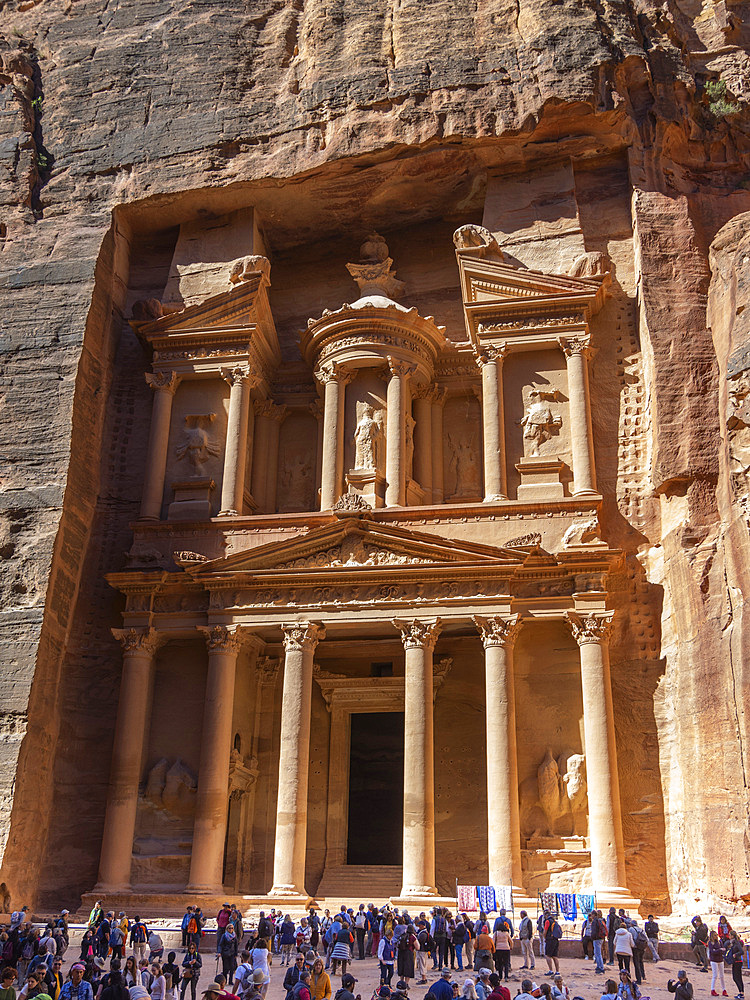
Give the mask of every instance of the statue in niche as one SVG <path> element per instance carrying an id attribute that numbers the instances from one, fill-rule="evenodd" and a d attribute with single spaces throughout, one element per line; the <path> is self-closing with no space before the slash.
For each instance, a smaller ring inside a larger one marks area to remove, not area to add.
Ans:
<path id="1" fill-rule="evenodd" d="M 558 399 L 558 390 L 548 391 L 532 386 L 529 393 L 524 415 L 520 422 L 523 429 L 524 455 L 531 457 L 540 457 L 540 446 L 551 438 L 556 429 L 560 428 L 562 424 L 561 416 L 553 414 L 547 401 Z"/>
<path id="2" fill-rule="evenodd" d="M 406 413 L 405 436 L 406 468 L 407 478 L 412 478 L 413 474 L 414 442 L 414 430 L 416 422 L 410 413 Z"/>
<path id="3" fill-rule="evenodd" d="M 382 411 L 375 412 L 373 407 L 369 403 L 358 404 L 358 422 L 354 433 L 355 451 L 355 468 L 365 470 L 377 470 L 380 465 L 380 456 L 382 436 Z"/>
<path id="4" fill-rule="evenodd" d="M 474 439 L 468 440 L 463 437 L 455 437 L 449 433 L 447 439 L 450 452 L 449 469 L 453 472 L 454 486 L 451 496 L 456 498 L 477 496 L 481 494 L 481 479 Z"/>
<path id="5" fill-rule="evenodd" d="M 535 777 L 527 779 L 520 785 L 520 807 L 522 835 L 526 838 L 585 836 L 587 828 L 587 791 L 584 754 L 564 753 L 555 759 L 549 747 Z"/>
<path id="6" fill-rule="evenodd" d="M 287 453 L 283 461 L 281 474 L 279 478 L 282 510 L 307 509 L 312 505 L 312 466 L 301 453 Z"/>
<path id="7" fill-rule="evenodd" d="M 209 414 L 192 414 L 186 415 L 182 443 L 176 447 L 177 458 L 181 460 L 185 458 L 196 474 L 202 474 L 204 465 L 213 457 L 221 456 L 221 450 L 213 441 L 208 433 L 208 429 L 215 418 L 214 412 Z"/>

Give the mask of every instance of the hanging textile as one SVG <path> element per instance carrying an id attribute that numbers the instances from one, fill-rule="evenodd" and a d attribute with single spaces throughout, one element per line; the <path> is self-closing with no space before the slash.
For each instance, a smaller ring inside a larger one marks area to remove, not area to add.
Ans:
<path id="1" fill-rule="evenodd" d="M 578 908 L 583 915 L 587 917 L 591 911 L 595 908 L 595 894 L 578 894 L 576 897 Z"/>
<path id="2" fill-rule="evenodd" d="M 477 886 L 477 891 L 480 910 L 487 914 L 497 911 L 495 891 L 493 886 Z"/>
<path id="3" fill-rule="evenodd" d="M 513 909 L 512 886 L 493 886 L 495 894 L 495 899 L 498 910 L 503 909 L 511 912 Z"/>
<path id="4" fill-rule="evenodd" d="M 476 912 L 478 908 L 477 903 L 477 890 L 476 886 L 465 886 L 459 885 L 457 888 L 457 898 L 458 910 L 461 912 Z"/>
<path id="5" fill-rule="evenodd" d="M 560 912 L 566 921 L 575 921 L 577 916 L 576 899 L 575 894 L 567 893 L 557 893 L 557 901 Z"/>
<path id="6" fill-rule="evenodd" d="M 540 895 L 542 907 L 543 910 L 547 910 L 554 913 L 558 913 L 558 908 L 557 899 L 555 893 L 543 892 Z"/>

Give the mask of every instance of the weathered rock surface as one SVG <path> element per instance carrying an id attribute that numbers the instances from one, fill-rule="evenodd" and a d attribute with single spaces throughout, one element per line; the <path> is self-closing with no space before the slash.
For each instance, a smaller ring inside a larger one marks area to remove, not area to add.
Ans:
<path id="1" fill-rule="evenodd" d="M 736 901 L 748 876 L 747 697 L 744 602 L 750 580 L 748 460 L 748 214 L 748 36 L 746 4 L 468 0 L 454 2 L 271 0 L 234 5 L 138 0 L 102 5 L 85 0 L 4 0 L 0 46 L 0 362 L 3 388 L 0 549 L 3 565 L 0 623 L 0 853 L 13 904 L 40 898 L 71 904 L 95 882 L 120 661 L 107 628 L 116 621 L 116 598 L 101 579 L 130 545 L 128 521 L 136 515 L 150 400 L 142 378 L 146 357 L 125 322 L 136 299 L 163 298 L 179 226 L 253 206 L 262 219 L 280 307 L 277 321 L 289 359 L 293 332 L 335 299 L 339 288 L 319 282 L 327 253 L 342 242 L 353 248 L 370 228 L 392 231 L 421 224 L 449 238 L 450 222 L 484 222 L 523 264 L 565 272 L 582 251 L 605 251 L 614 263 L 615 291 L 598 322 L 610 332 L 596 361 L 603 392 L 593 414 L 608 539 L 626 552 L 617 600 L 623 611 L 612 664 L 615 699 L 630 706 L 617 720 L 625 832 L 635 889 L 665 909 L 712 894 Z M 517 221 L 487 218 L 519 172 L 548 173 L 553 160 L 567 176 L 557 213 L 544 208 L 548 182 L 531 189 Z M 442 323 L 461 316 L 447 257 L 438 261 L 432 288 L 419 290 Z M 309 290 L 298 302 L 283 293 L 300 280 Z"/>

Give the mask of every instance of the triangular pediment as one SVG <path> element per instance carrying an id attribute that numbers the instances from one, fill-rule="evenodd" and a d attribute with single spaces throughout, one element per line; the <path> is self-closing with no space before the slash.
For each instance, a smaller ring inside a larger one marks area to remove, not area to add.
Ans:
<path id="1" fill-rule="evenodd" d="M 199 564 L 190 570 L 196 578 L 263 573 L 280 573 L 316 570 L 338 572 L 357 569 L 396 566 L 428 568 L 443 565 L 520 566 L 529 555 L 528 550 L 492 547 L 409 530 L 391 525 L 383 525 L 367 518 L 354 517 L 338 520 L 281 543 L 274 543 L 234 554 L 225 558 Z"/>
<path id="2" fill-rule="evenodd" d="M 240 329 L 266 322 L 270 317 L 266 288 L 268 283 L 264 275 L 258 272 L 224 292 L 220 292 L 177 312 L 170 312 L 146 323 L 134 323 L 140 336 L 148 340 L 159 340 L 165 337 L 205 332 L 217 329 Z"/>
<path id="3" fill-rule="evenodd" d="M 601 292 L 603 282 L 602 277 L 588 278 L 575 278 L 563 275 L 551 274 L 518 267 L 504 261 L 473 257 L 462 253 L 458 258 L 463 299 L 465 306 L 487 303 L 523 302 L 527 300 L 552 299 L 594 301 Z"/>

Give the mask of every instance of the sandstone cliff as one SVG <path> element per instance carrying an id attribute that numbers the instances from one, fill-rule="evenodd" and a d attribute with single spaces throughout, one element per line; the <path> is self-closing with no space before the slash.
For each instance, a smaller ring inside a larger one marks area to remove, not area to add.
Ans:
<path id="1" fill-rule="evenodd" d="M 177 225 L 253 204 L 263 216 L 272 255 L 342 239 L 354 245 L 371 225 L 387 230 L 436 220 L 481 221 L 510 177 L 544 175 L 553 163 L 567 163 L 577 223 L 519 240 L 523 224 L 496 217 L 494 226 L 525 264 L 567 270 L 566 240 L 609 253 L 620 270 L 608 317 L 619 333 L 597 362 L 599 372 L 618 371 L 595 413 L 609 538 L 627 552 L 617 594 L 623 610 L 612 683 L 632 708 L 618 719 L 626 840 L 639 892 L 663 906 L 691 907 L 709 885 L 723 899 L 737 899 L 747 879 L 748 749 L 744 601 L 749 564 L 747 384 L 748 209 L 748 5 L 742 2 L 517 0 L 372 0 L 245 0 L 234 5 L 156 0 L 0 0 L 3 36 L 0 40 L 0 286 L 2 290 L 2 555 L 0 850 L 6 844 L 2 872 L 14 904 L 41 897 L 71 905 L 95 880 L 118 678 L 117 654 L 107 630 L 118 609 L 100 578 L 129 546 L 128 521 L 138 512 L 138 457 L 149 422 L 143 351 L 126 326 L 134 300 L 163 292 Z M 659 760 L 658 772 L 638 774 L 642 759 Z M 531 183 L 530 215 L 544 211 Z"/>

